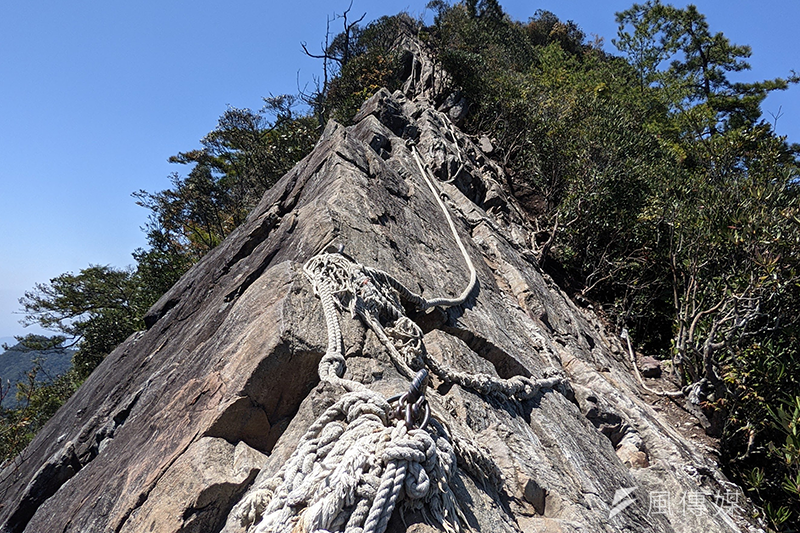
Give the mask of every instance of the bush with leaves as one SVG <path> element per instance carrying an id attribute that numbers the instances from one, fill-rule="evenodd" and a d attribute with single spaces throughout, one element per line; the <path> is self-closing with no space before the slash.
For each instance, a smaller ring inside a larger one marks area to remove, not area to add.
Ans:
<path id="1" fill-rule="evenodd" d="M 797 523 L 797 517 L 800 512 L 800 395 L 796 394 L 777 407 L 769 409 L 774 428 L 778 431 L 783 441 L 777 438 L 775 442 L 770 442 L 770 452 L 776 459 L 776 463 L 782 467 L 782 476 L 771 478 L 771 485 L 776 485 L 779 479 L 783 497 L 771 499 L 763 498 L 767 502 L 765 509 L 767 517 L 776 528 L 781 528 L 784 524 L 790 527 Z"/>
<path id="2" fill-rule="evenodd" d="M 345 18 L 345 30 L 336 36 L 324 54 L 316 57 L 323 59 L 330 79 L 310 100 L 317 109 L 317 115 L 324 122 L 331 118 L 347 126 L 363 102 L 384 86 L 392 92 L 400 87 L 402 70 L 401 55 L 397 46 L 405 30 L 411 21 L 405 14 L 394 16 L 384 16 L 363 27 L 358 26 L 359 21 L 348 25 Z"/>
<path id="3" fill-rule="evenodd" d="M 72 359 L 72 369 L 64 375 L 40 383 L 35 380 L 37 369 L 32 369 L 30 381 L 20 384 L 18 394 L 23 403 L 21 407 L 1 413 L 0 457 L 9 457 L 18 452 L 114 348 L 135 332 L 145 329 L 143 317 L 151 306 L 196 262 L 242 222 L 267 189 L 311 150 L 319 134 L 316 119 L 292 113 L 294 98 L 283 96 L 268 99 L 265 108 L 259 112 L 231 108 L 220 118 L 218 127 L 201 141 L 202 149 L 177 154 L 171 161 L 193 166 L 186 177 L 172 175 L 172 188 L 155 193 L 140 191 L 133 196 L 152 213 L 146 229 L 149 247 L 134 251 L 135 267 L 125 268 L 91 265 L 77 274 L 65 273 L 35 287 L 20 299 L 26 322 L 57 333 L 52 342 L 66 341 L 76 349 Z M 274 121 L 267 120 L 270 113 L 276 116 Z"/>
<path id="4" fill-rule="evenodd" d="M 776 430 L 764 421 L 796 383 L 789 378 L 798 361 L 785 347 L 800 315 L 799 281 L 800 215 L 797 196 L 800 171 L 795 151 L 761 119 L 760 104 L 768 93 L 797 81 L 797 76 L 749 83 L 731 82 L 728 75 L 748 69 L 749 47 L 732 44 L 722 33 L 712 33 L 704 16 L 692 6 L 681 9 L 653 0 L 618 14 L 620 33 L 616 43 L 628 58 L 615 58 L 588 44 L 577 26 L 540 11 L 527 24 L 509 20 L 492 2 L 432 3 L 437 12 L 431 40 L 437 57 L 470 100 L 469 131 L 491 135 L 510 174 L 512 191 L 528 208 L 538 229 L 536 250 L 544 266 L 553 270 L 568 289 L 594 301 L 619 328 L 628 327 L 643 351 L 672 359 L 681 385 L 704 408 L 722 442 L 731 473 L 740 479 L 759 449 L 763 472 L 780 472 L 774 456 L 763 452 L 776 443 Z M 785 528 L 799 519 L 786 502 L 776 498 L 771 516 Z"/>
<path id="5" fill-rule="evenodd" d="M 148 280 L 141 277 L 140 273 L 132 269 L 118 269 L 108 266 L 91 266 L 81 270 L 78 274 L 66 273 L 51 279 L 49 283 L 38 284 L 20 299 L 25 315 L 25 321 L 30 324 L 35 323 L 46 329 L 57 332 L 59 337 L 69 341 L 69 346 L 78 348 L 73 357 L 73 368 L 79 381 L 85 379 L 107 354 L 134 332 L 144 328 L 142 318 L 154 300 L 155 295 L 148 289 Z"/>
<path id="6" fill-rule="evenodd" d="M 61 375 L 48 375 L 39 357 L 33 360 L 33 367 L 28 370 L 24 380 L 17 383 L 0 383 L 0 465 L 14 458 L 30 441 L 39 430 L 55 413 L 58 409 L 78 388 L 80 381 L 74 370 L 70 370 Z M 20 338 L 15 350 L 50 353 L 66 349 L 63 345 L 64 337 L 55 336 L 50 338 L 36 335 L 30 335 Z M 10 394 L 15 394 L 16 401 L 13 407 L 3 407 L 3 399 Z"/>
<path id="7" fill-rule="evenodd" d="M 295 97 L 284 95 L 265 99 L 266 105 L 258 113 L 248 109 L 230 108 L 220 117 L 217 128 L 203 139 L 201 149 L 184 152 L 170 158 L 170 162 L 192 166 L 187 176 L 171 175 L 172 187 L 156 193 L 141 191 L 134 194 L 138 204 L 152 211 L 147 230 L 149 245 L 159 255 L 149 257 L 157 263 L 178 264 L 182 268 L 193 263 L 218 244 L 234 229 L 241 224 L 266 191 L 312 149 L 318 137 L 318 123 L 311 116 L 294 114 Z M 145 258 L 144 251 L 137 258 Z"/>

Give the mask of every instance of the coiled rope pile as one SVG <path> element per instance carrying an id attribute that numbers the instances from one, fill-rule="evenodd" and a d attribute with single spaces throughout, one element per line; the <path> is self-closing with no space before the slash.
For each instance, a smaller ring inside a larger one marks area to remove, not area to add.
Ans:
<path id="1" fill-rule="evenodd" d="M 419 370 L 411 391 L 421 384 L 423 393 L 428 368 L 442 380 L 458 384 L 482 394 L 521 399 L 531 398 L 543 388 L 555 388 L 563 379 L 557 376 L 536 381 L 520 375 L 507 380 L 486 375 L 457 372 L 434 360 L 426 352 L 420 327 L 406 316 L 402 302 L 423 310 L 436 306 L 455 306 L 464 304 L 478 284 L 476 271 L 449 214 L 413 144 L 412 152 L 422 175 L 438 202 L 470 271 L 470 281 L 459 297 L 427 299 L 411 291 L 388 273 L 352 261 L 340 253 L 322 253 L 307 261 L 303 270 L 321 301 L 327 328 L 327 349 L 318 366 L 320 379 L 344 388 L 347 392 L 319 417 L 300 440 L 297 449 L 276 475 L 248 494 L 235 510 L 244 526 L 253 526 L 256 533 L 322 532 L 341 531 L 348 533 L 384 533 L 397 502 L 402 500 L 407 508 L 423 510 L 448 533 L 460 532 L 461 513 L 448 483 L 456 471 L 456 454 L 445 429 L 439 423 L 416 422 L 421 400 L 415 404 L 393 407 L 390 401 L 356 381 L 344 378 L 346 364 L 338 313 L 346 309 L 372 329 L 387 350 L 394 365 L 403 376 L 412 379 Z M 405 407 L 407 416 L 397 416 Z"/>

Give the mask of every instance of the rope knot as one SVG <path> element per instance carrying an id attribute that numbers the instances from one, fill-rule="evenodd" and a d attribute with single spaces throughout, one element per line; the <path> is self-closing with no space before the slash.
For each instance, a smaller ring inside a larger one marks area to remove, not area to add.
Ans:
<path id="1" fill-rule="evenodd" d="M 432 450 L 435 446 L 434 441 L 426 431 L 420 429 L 408 431 L 404 423 L 398 422 L 395 430 L 392 434 L 392 444 L 385 449 L 382 455 L 382 459 L 385 464 L 395 461 L 405 461 L 417 463 L 423 463 L 433 454 Z M 396 435 L 403 435 L 399 437 Z"/>

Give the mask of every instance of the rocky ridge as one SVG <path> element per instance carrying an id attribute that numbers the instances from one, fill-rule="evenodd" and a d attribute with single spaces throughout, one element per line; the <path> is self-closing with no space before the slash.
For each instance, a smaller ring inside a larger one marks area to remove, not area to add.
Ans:
<path id="1" fill-rule="evenodd" d="M 0 532 L 245 531 L 231 511 L 253 486 L 278 472 L 311 422 L 343 392 L 318 380 L 317 366 L 327 346 L 322 309 L 301 269 L 307 260 L 328 246 L 341 246 L 356 261 L 388 272 L 422 296 L 459 294 L 469 275 L 440 210 L 416 167 L 408 141 L 414 142 L 435 177 L 478 272 L 478 288 L 464 306 L 414 315 L 432 357 L 461 371 L 538 378 L 554 366 L 567 378 L 572 392 L 545 391 L 525 401 L 485 397 L 457 385 L 435 381 L 428 394 L 434 416 L 477 455 L 459 458 L 460 470 L 453 484 L 468 530 L 492 532 L 654 531 L 711 532 L 756 530 L 745 520 L 744 497 L 723 508 L 735 489 L 699 446 L 683 437 L 641 398 L 620 339 L 590 312 L 575 305 L 539 268 L 531 249 L 533 234 L 514 199 L 504 191 L 505 174 L 484 152 L 491 144 L 465 136 L 456 126 L 466 104 L 455 95 L 434 100 L 435 71 L 420 49 L 411 51 L 409 80 L 401 92 L 380 91 L 364 104 L 350 128 L 330 122 L 314 151 L 267 193 L 245 223 L 190 271 L 147 313 L 147 331 L 134 335 L 113 352 L 16 460 L 4 466 L 0 478 Z M 408 381 L 396 371 L 380 341 L 361 321 L 341 316 L 348 377 L 388 396 L 407 391 Z M 388 531 L 432 531 L 422 514 L 396 511 Z M 661 506 L 665 494 L 672 502 L 669 512 Z"/>

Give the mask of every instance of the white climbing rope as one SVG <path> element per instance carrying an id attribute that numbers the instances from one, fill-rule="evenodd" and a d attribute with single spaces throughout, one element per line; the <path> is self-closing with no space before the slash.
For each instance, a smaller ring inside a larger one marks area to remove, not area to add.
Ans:
<path id="1" fill-rule="evenodd" d="M 421 309 L 437 306 L 455 306 L 463 304 L 474 289 L 477 283 L 477 272 L 462 242 L 447 208 L 444 203 L 419 155 L 416 146 L 412 144 L 411 149 L 420 172 L 429 188 L 436 199 L 447 221 L 458 246 L 466 263 L 470 273 L 470 278 L 466 287 L 459 297 L 455 299 L 440 298 L 426 302 L 426 306 Z"/>
<path id="2" fill-rule="evenodd" d="M 318 418 L 301 438 L 295 451 L 277 474 L 250 491 L 234 510 L 243 525 L 255 533 L 291 533 L 308 532 L 383 533 L 396 506 L 401 499 L 405 508 L 423 509 L 448 533 L 459 533 L 462 516 L 449 483 L 456 470 L 456 453 L 443 427 L 436 423 L 424 428 L 415 428 L 405 420 L 395 420 L 396 411 L 384 397 L 358 382 L 344 377 L 346 366 L 338 310 L 349 310 L 352 317 L 359 316 L 384 345 L 393 363 L 401 374 L 411 380 L 415 371 L 428 367 L 442 380 L 458 384 L 481 394 L 521 399 L 531 398 L 543 388 L 558 388 L 563 380 L 557 376 L 536 381 L 522 375 L 507 380 L 485 375 L 455 371 L 431 358 L 424 347 L 422 329 L 405 315 L 403 300 L 421 310 L 437 306 L 455 306 L 464 304 L 477 285 L 477 273 L 446 208 L 413 144 L 411 149 L 423 177 L 445 216 L 470 273 L 468 285 L 457 298 L 426 299 L 410 290 L 388 273 L 354 262 L 340 253 L 320 253 L 305 264 L 303 269 L 322 305 L 327 331 L 327 349 L 318 366 L 320 379 L 344 388 L 347 392 Z M 464 440 L 456 442 L 466 464 L 482 469 L 480 451 Z"/>
<path id="3" fill-rule="evenodd" d="M 627 346 L 631 364 L 633 368 L 638 381 L 642 388 L 649 393 L 660 396 L 673 397 L 680 397 L 684 396 L 684 391 L 668 391 L 662 390 L 660 391 L 652 389 L 645 384 L 638 367 L 635 355 L 627 328 L 623 328 L 620 337 L 627 341 Z"/>
<path id="4" fill-rule="evenodd" d="M 422 309 L 431 306 L 431 302 L 456 301 L 442 298 L 427 300 L 414 293 L 390 275 L 382 271 L 356 263 L 337 253 L 322 253 L 309 260 L 303 269 L 323 302 L 323 310 L 334 306 L 324 300 L 331 297 L 339 308 L 350 310 L 352 316 L 359 316 L 373 331 L 386 348 L 392 361 L 400 373 L 410 379 L 418 369 L 427 367 L 443 381 L 454 383 L 483 395 L 491 395 L 522 400 L 531 398 L 544 389 L 558 388 L 563 382 L 562 378 L 549 369 L 543 379 L 535 380 L 525 376 L 515 376 L 507 380 L 480 373 L 459 372 L 435 360 L 425 351 L 422 329 L 406 316 L 401 301 L 405 301 Z M 330 320 L 325 312 L 329 335 L 329 343 L 326 357 L 342 344 L 341 336 L 331 339 L 330 332 L 339 327 L 335 314 Z M 330 279 L 340 280 L 349 274 L 351 280 L 347 283 L 338 282 L 337 287 L 348 287 L 350 290 L 319 290 L 328 284 Z M 326 272 L 331 272 L 334 268 L 338 271 L 329 278 L 324 277 Z M 464 301 L 463 295 L 456 300 Z"/>
<path id="5" fill-rule="evenodd" d="M 455 129 L 452 121 L 446 119 L 444 120 L 453 140 L 460 165 L 456 172 L 450 175 L 448 170 L 448 176 L 452 176 L 445 182 L 448 183 L 453 183 L 464 168 L 466 163 L 464 159 Z"/>
<path id="6" fill-rule="evenodd" d="M 454 496 L 448 482 L 455 469 L 455 456 L 451 445 L 443 435 L 433 434 L 423 429 L 408 429 L 403 421 L 392 423 L 393 408 L 380 394 L 366 389 L 346 394 L 319 417 L 300 440 L 298 447 L 276 476 L 250 494 L 236 510 L 243 525 L 252 524 L 261 518 L 253 531 L 257 533 L 279 533 L 343 531 L 347 533 L 383 533 L 400 496 L 404 494 L 407 506 L 413 508 L 427 507 L 436 521 L 449 533 L 458 532 L 458 514 Z"/>

